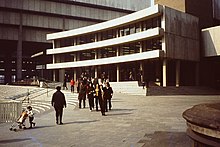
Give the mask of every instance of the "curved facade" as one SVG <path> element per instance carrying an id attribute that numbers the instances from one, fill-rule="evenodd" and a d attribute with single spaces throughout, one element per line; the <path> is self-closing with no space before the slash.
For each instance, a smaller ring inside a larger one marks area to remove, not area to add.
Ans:
<path id="1" fill-rule="evenodd" d="M 189 70 L 196 69 L 197 63 L 199 60 L 199 41 L 198 18 L 188 14 L 160 5 L 154 5 L 154 6 L 141 10 L 125 16 L 97 24 L 72 30 L 55 33 L 47 35 L 47 39 L 53 41 L 53 48 L 47 49 L 46 53 L 53 56 L 53 62 L 48 64 L 47 65 L 47 69 L 53 70 L 53 76 L 54 80 L 62 81 L 64 75 L 68 75 L 71 79 L 72 76 L 76 80 L 82 72 L 86 72 L 92 77 L 99 77 L 103 72 L 107 73 L 109 80 L 116 82 L 133 80 L 153 82 L 163 86 L 172 85 L 195 85 L 196 79 L 196 70 L 189 75 L 180 75 L 181 70 Z M 190 82 L 186 82 L 185 78 L 191 76 Z M 193 63 L 190 65 L 187 63 Z"/>

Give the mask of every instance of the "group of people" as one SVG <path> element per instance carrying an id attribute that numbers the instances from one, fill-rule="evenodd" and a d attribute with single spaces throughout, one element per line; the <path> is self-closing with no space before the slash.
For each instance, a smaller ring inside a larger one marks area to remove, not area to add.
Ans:
<path id="1" fill-rule="evenodd" d="M 79 103 L 79 108 L 82 108 L 82 102 L 83 104 L 83 108 L 85 108 L 86 103 L 85 105 L 86 98 L 86 96 L 89 102 L 89 108 L 91 112 L 95 108 L 97 112 L 98 111 L 100 107 L 100 109 L 103 116 L 105 115 L 105 111 L 106 112 L 112 108 L 111 100 L 113 95 L 113 91 L 111 86 L 110 86 L 109 82 L 100 82 L 96 81 L 92 82 L 86 82 L 82 81 L 80 84 L 78 97 Z"/>
<path id="2" fill-rule="evenodd" d="M 92 78 L 87 78 L 83 73 L 82 75 L 77 82 L 78 86 L 77 87 L 78 96 L 79 104 L 79 108 L 85 108 L 86 104 L 86 98 L 88 99 L 89 103 L 89 108 L 91 112 L 94 108 L 97 111 L 101 110 L 101 113 L 104 117 L 106 114 L 104 113 L 110 110 L 111 110 L 112 106 L 111 100 L 113 95 L 113 91 L 108 81 L 104 76 L 100 79 L 96 78 L 92 80 L 90 79 Z M 61 87 L 59 86 L 55 88 L 58 90 L 53 94 L 51 103 L 55 110 L 56 116 L 56 123 L 61 125 L 63 124 L 62 120 L 63 112 L 63 108 L 66 107 L 66 102 L 64 94 L 61 91 Z M 71 88 L 71 92 L 74 92 L 74 85 L 76 84 L 74 80 L 72 79 L 71 78 L 70 84 Z M 66 80 L 63 82 L 65 82 L 63 86 L 67 89 L 66 86 Z"/>

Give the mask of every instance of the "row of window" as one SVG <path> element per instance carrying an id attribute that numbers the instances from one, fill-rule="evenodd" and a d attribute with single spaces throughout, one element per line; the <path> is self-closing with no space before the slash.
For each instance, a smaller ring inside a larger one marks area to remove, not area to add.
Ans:
<path id="1" fill-rule="evenodd" d="M 162 39 L 160 38 L 154 38 L 156 39 L 147 40 L 139 42 L 131 43 L 119 46 L 108 47 L 95 50 L 88 50 L 77 52 L 67 54 L 63 54 L 55 55 L 55 62 L 57 63 L 68 62 L 79 61 L 97 59 L 110 57 L 114 57 L 117 56 L 117 52 L 118 52 L 118 56 L 120 56 L 137 53 L 149 51 L 154 50 L 161 50 L 162 48 Z"/>
<path id="2" fill-rule="evenodd" d="M 23 61 L 24 64 L 33 64 L 33 62 L 31 61 Z M 12 64 L 15 64 L 17 62 L 15 61 L 11 61 Z M 4 63 L 4 60 L 0 60 L 0 63 Z"/>
<path id="3" fill-rule="evenodd" d="M 22 68 L 22 72 L 26 72 L 31 70 L 23 69 Z M 5 71 L 5 69 L 4 68 L 0 68 L 0 71 Z M 12 72 L 15 72 L 17 70 L 15 69 L 11 69 Z M 31 72 L 35 72 L 34 68 L 33 70 L 32 68 Z"/>
<path id="4" fill-rule="evenodd" d="M 121 28 L 106 30 L 108 31 L 103 31 L 96 33 L 84 35 L 77 36 L 68 38 L 60 39 L 56 40 L 55 46 L 56 48 L 69 46 L 78 45 L 100 41 L 115 38 L 124 36 L 136 33 L 147 30 L 152 28 L 161 27 L 161 16 L 160 16 L 153 18 L 149 19 L 136 23 L 120 27 Z"/>

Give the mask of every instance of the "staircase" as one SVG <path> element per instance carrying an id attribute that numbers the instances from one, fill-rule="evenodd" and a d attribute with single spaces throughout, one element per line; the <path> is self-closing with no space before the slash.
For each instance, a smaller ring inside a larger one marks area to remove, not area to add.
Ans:
<path id="1" fill-rule="evenodd" d="M 124 93 L 132 95 L 146 95 L 146 89 L 138 85 L 138 81 L 126 81 L 122 82 L 110 82 L 110 86 L 111 86 L 114 92 L 120 93 Z"/>
<path id="2" fill-rule="evenodd" d="M 139 86 L 137 81 L 126 81 L 124 82 L 110 82 L 111 87 L 112 87 L 114 92 L 120 93 L 124 93 L 132 95 L 145 95 L 143 96 L 150 95 L 172 95 L 220 95 L 220 90 L 217 90 L 209 87 L 195 86 L 182 86 L 178 87 L 172 86 L 163 87 L 161 86 L 157 86 L 157 84 L 150 83 L 148 89 L 145 87 Z"/>

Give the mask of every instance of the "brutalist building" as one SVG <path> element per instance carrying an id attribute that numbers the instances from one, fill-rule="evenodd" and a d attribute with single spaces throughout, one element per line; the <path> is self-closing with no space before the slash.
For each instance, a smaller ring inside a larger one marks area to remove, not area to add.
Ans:
<path id="1" fill-rule="evenodd" d="M 103 1 L 97 0 L 89 0 L 91 1 L 83 0 L 1 0 L 0 3 L 0 75 L 0 83 L 10 83 L 19 80 L 31 78 L 34 76 L 43 77 L 47 79 L 51 77 L 51 72 L 46 70 L 46 63 L 50 63 L 52 61 L 52 57 L 48 56 L 45 57 L 45 52 L 47 48 L 52 48 L 52 43 L 46 39 L 46 34 L 74 29 L 102 22 L 126 15 L 150 6 L 149 0 L 139 0 L 138 4 L 135 0 L 110 0 L 112 1 L 104 0 Z"/>

